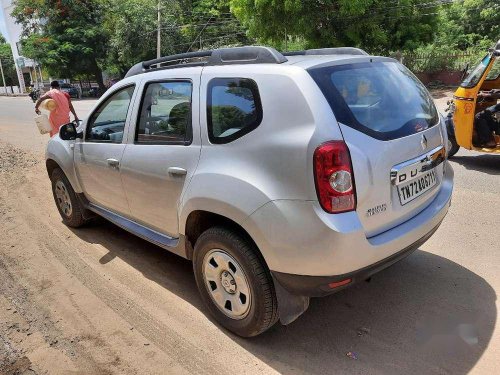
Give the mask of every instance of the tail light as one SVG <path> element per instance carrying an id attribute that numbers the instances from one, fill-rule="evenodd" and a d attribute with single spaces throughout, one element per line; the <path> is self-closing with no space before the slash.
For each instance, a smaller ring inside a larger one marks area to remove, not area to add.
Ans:
<path id="1" fill-rule="evenodd" d="M 319 146 L 314 153 L 314 170 L 317 195 L 322 208 L 329 213 L 341 213 L 355 210 L 356 206 L 356 199 L 354 179 L 350 154 L 347 145 L 342 141 L 330 141 Z"/>

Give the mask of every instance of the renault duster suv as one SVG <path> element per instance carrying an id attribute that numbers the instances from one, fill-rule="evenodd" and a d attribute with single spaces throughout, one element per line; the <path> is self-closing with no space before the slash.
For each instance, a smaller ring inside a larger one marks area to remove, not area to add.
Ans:
<path id="1" fill-rule="evenodd" d="M 80 127 L 67 123 L 47 145 L 46 164 L 56 203 L 65 224 L 79 228 L 96 214 L 155 244 L 192 261 L 197 285 L 209 311 L 221 325 L 241 336 L 255 336 L 265 331 L 279 319 L 284 325 L 292 322 L 307 309 L 310 297 L 325 296 L 365 279 L 409 255 L 435 232 L 448 211 L 453 188 L 453 171 L 446 159 L 447 137 L 443 121 L 426 89 L 405 67 L 390 58 L 370 56 L 356 48 L 309 50 L 283 54 L 266 47 L 238 47 L 170 56 L 137 64 L 103 96 Z"/>

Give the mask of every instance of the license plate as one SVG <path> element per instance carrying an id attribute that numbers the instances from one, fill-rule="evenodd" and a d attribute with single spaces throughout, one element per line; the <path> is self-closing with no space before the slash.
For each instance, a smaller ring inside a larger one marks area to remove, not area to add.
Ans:
<path id="1" fill-rule="evenodd" d="M 405 183 L 401 184 L 397 186 L 400 200 L 401 204 L 404 205 L 420 196 L 433 187 L 437 184 L 436 171 L 433 169 Z"/>

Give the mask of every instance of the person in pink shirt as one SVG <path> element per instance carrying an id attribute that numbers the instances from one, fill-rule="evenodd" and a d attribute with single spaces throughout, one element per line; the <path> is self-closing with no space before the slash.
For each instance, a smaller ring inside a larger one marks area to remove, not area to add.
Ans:
<path id="1" fill-rule="evenodd" d="M 39 106 L 45 99 L 53 99 L 56 103 L 56 108 L 50 112 L 49 118 L 52 128 L 50 135 L 51 137 L 58 133 L 61 126 L 70 122 L 70 112 L 72 113 L 76 122 L 79 121 L 71 101 L 70 95 L 67 93 L 60 90 L 60 86 L 58 81 L 51 81 L 51 90 L 39 98 L 35 106 L 35 113 L 40 114 Z"/>

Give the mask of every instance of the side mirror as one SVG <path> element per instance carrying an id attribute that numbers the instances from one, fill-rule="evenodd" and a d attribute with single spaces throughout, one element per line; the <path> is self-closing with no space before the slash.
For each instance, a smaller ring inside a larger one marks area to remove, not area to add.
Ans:
<path id="1" fill-rule="evenodd" d="M 75 123 L 67 123 L 69 124 L 62 125 L 59 130 L 59 135 L 62 140 L 74 140 L 78 138 L 82 139 L 83 137 L 83 133 L 81 132 L 77 132 L 77 127 Z"/>

